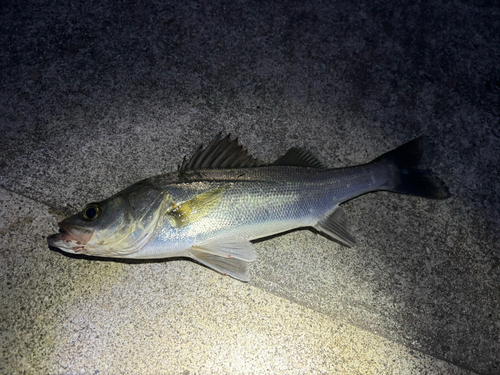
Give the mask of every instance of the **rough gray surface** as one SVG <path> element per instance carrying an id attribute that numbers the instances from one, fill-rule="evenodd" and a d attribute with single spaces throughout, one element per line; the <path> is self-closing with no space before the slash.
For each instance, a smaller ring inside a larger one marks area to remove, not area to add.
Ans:
<path id="1" fill-rule="evenodd" d="M 136 2 L 111 5 L 87 2 L 61 4 L 49 2 L 2 3 L 0 18 L 1 73 L 0 112 L 0 180 L 3 187 L 51 207 L 54 222 L 88 202 L 102 199 L 142 178 L 175 169 L 185 155 L 220 131 L 234 133 L 255 156 L 271 161 L 292 146 L 303 146 L 314 152 L 327 166 L 343 166 L 364 162 L 420 134 L 429 134 L 437 144 L 436 170 L 449 185 L 454 198 L 441 203 L 384 193 L 370 194 L 346 204 L 359 245 L 349 250 L 304 230 L 256 244 L 260 259 L 252 268 L 252 285 L 418 350 L 484 374 L 500 373 L 500 235 L 500 166 L 500 9 L 493 1 L 457 1 L 389 3 L 381 2 L 196 2 Z M 117 264 L 90 262 L 87 272 L 102 278 Z M 32 249 L 44 249 L 44 234 L 40 233 L 29 242 Z M 42 280 L 17 274 L 33 288 L 45 288 Z M 19 250 L 2 245 L 2 255 L 11 260 Z M 66 262 L 87 262 L 66 257 Z M 18 334 L 29 334 L 26 325 Z"/>

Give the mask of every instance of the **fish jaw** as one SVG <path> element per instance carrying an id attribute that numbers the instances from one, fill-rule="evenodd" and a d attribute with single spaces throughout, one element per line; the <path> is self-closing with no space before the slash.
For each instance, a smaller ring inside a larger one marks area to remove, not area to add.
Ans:
<path id="1" fill-rule="evenodd" d="M 58 224 L 60 228 L 60 233 L 54 234 L 47 238 L 49 246 L 54 247 L 66 252 L 76 254 L 86 254 L 85 246 L 91 239 L 93 235 L 92 231 L 82 228 L 74 226 L 68 225 L 63 221 Z"/>

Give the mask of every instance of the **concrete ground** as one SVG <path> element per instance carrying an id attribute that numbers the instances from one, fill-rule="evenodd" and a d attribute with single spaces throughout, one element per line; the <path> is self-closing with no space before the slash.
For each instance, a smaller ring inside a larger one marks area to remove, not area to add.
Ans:
<path id="1" fill-rule="evenodd" d="M 0 11 L 0 284 L 0 373 L 107 374 L 127 373 L 206 374 L 218 373 L 281 374 L 500 374 L 500 66 L 500 8 L 492 1 L 454 0 L 389 4 L 382 1 L 340 2 L 233 1 L 177 2 L 3 2 Z M 428 134 L 436 144 L 435 170 L 448 184 L 453 197 L 445 201 L 433 201 L 387 193 L 368 194 L 344 205 L 358 242 L 354 248 L 343 247 L 305 229 L 254 244 L 260 258 L 252 265 L 248 284 L 225 277 L 190 261 L 122 262 L 71 257 L 49 249 L 45 237 L 57 231 L 57 222 L 92 201 L 103 199 L 141 179 L 172 170 L 201 143 L 205 143 L 220 131 L 234 134 L 253 155 L 269 162 L 293 146 L 306 147 L 329 167 L 360 164 L 419 135 Z"/>

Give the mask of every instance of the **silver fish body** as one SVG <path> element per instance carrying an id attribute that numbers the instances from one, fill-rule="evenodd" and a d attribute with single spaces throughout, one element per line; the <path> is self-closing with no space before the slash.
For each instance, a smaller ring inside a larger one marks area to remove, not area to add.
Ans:
<path id="1" fill-rule="evenodd" d="M 326 169 L 307 151 L 295 148 L 273 163 L 265 165 L 248 155 L 236 142 L 226 138 L 217 137 L 206 149 L 200 148 L 189 161 L 184 161 L 179 171 L 150 178 L 139 182 L 103 201 L 86 205 L 85 210 L 59 223 L 62 232 L 48 237 L 49 245 L 67 252 L 110 257 L 149 259 L 175 257 L 189 257 L 220 272 L 244 281 L 248 280 L 248 263 L 256 258 L 251 241 L 301 227 L 312 227 L 348 246 L 354 245 L 354 239 L 349 230 L 346 217 L 339 204 L 365 193 L 380 190 L 387 190 L 443 200 L 449 196 L 446 186 L 427 169 L 421 169 L 424 156 L 424 138 L 418 138 L 366 164 L 350 168 Z"/>

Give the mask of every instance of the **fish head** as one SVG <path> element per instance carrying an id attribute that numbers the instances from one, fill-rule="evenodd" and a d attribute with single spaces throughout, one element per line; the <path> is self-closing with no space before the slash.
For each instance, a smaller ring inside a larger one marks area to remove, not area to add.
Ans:
<path id="1" fill-rule="evenodd" d="M 108 257 L 120 257 L 139 251 L 149 240 L 156 229 L 158 221 L 163 217 L 169 200 L 166 192 L 139 183 L 103 201 L 87 204 L 82 211 L 58 223 L 60 229 L 58 233 L 48 237 L 48 245 L 69 253 Z"/>

